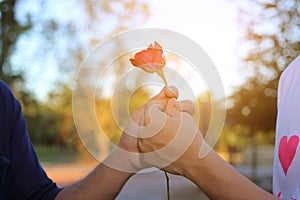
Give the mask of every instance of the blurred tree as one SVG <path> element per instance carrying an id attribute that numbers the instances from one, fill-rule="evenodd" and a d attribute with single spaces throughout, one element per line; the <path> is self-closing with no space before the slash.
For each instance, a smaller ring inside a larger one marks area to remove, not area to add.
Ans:
<path id="1" fill-rule="evenodd" d="M 43 1 L 19 0 L 2 0 L 0 3 L 1 12 L 0 71 L 0 78 L 9 84 L 15 92 L 23 105 L 23 109 L 30 135 L 34 143 L 39 143 L 51 145 L 55 144 L 77 146 L 79 142 L 74 125 L 72 113 L 72 90 L 73 76 L 83 59 L 85 55 L 107 36 L 124 30 L 145 19 L 149 14 L 146 3 L 140 2 L 136 0 L 106 0 L 102 1 L 78 0 L 74 0 L 66 2 Z M 38 74 L 47 74 L 46 68 L 55 68 L 57 76 L 50 80 L 55 83 L 54 87 L 45 80 L 43 83 L 47 84 L 53 88 L 51 93 L 48 98 L 44 98 L 42 102 L 36 98 L 41 91 L 36 89 L 29 91 L 27 87 L 29 82 L 30 84 L 43 77 Z M 33 79 L 32 76 L 36 70 L 38 75 Z M 70 9 L 75 11 L 70 13 Z"/>
<path id="2" fill-rule="evenodd" d="M 228 110 L 228 123 L 232 125 L 235 124 L 241 124 L 250 128 L 249 137 L 252 137 L 253 153 L 253 166 L 255 169 L 256 163 L 256 146 L 255 133 L 258 131 L 263 131 L 270 134 L 274 133 L 276 118 L 276 99 L 278 82 L 280 75 L 285 68 L 296 56 L 300 54 L 300 8 L 298 0 L 250 0 L 246 1 L 238 1 L 240 12 L 240 26 L 245 32 L 245 46 L 247 50 L 242 56 L 243 66 L 247 66 L 253 72 L 252 75 L 230 98 L 233 103 L 233 107 Z M 243 49 L 243 45 L 239 48 Z M 265 137 L 268 138 L 275 138 L 273 137 Z M 253 177 L 255 180 L 255 173 Z"/>
<path id="3" fill-rule="evenodd" d="M 79 143 L 79 139 L 76 133 L 75 126 L 73 121 L 72 108 L 72 104 L 70 103 L 70 99 L 72 99 L 72 89 L 67 86 L 68 85 L 62 84 L 60 84 L 56 87 L 59 88 L 56 92 L 53 92 L 49 94 L 49 98 L 46 105 L 47 106 L 56 114 L 55 127 L 57 128 L 55 129 L 56 133 L 54 135 L 56 139 L 56 144 L 69 146 L 70 147 L 77 147 L 78 143 Z"/>
<path id="4" fill-rule="evenodd" d="M 33 143 L 37 144 L 46 145 L 57 145 L 71 147 L 75 147 L 78 143 L 78 138 L 75 131 L 75 127 L 73 122 L 72 111 L 72 104 L 70 104 L 68 99 L 72 98 L 72 90 L 65 85 L 60 85 L 60 89 L 55 93 L 50 93 L 48 100 L 44 103 L 40 103 L 30 97 L 32 96 L 25 94 L 27 95 L 22 97 L 24 110 L 24 115 L 26 119 L 28 132 Z M 30 99 L 27 102 L 26 99 Z M 23 92 L 22 95 L 25 95 Z"/>
<path id="5" fill-rule="evenodd" d="M 96 112 L 99 125 L 106 136 L 112 143 L 117 144 L 124 128 L 123 126 L 127 123 L 128 119 L 128 113 L 123 112 L 126 110 L 131 113 L 145 103 L 146 103 L 150 96 L 148 91 L 144 89 L 140 88 L 133 93 L 130 97 L 130 99 L 127 99 L 127 96 L 123 94 L 118 94 L 117 103 L 121 106 L 128 104 L 127 109 L 121 111 L 118 108 L 119 113 L 113 113 L 112 104 L 112 99 L 100 99 L 96 100 L 95 108 L 99 112 Z M 116 123 L 116 119 L 120 119 L 118 121 L 119 124 Z M 122 122 L 124 118 L 124 123 Z"/>
<path id="6" fill-rule="evenodd" d="M 257 80 L 261 83 L 276 80 L 279 78 L 281 73 L 285 68 L 296 56 L 300 54 L 300 11 L 299 2 L 296 0 L 256 0 L 252 1 L 247 1 L 248 5 L 241 6 L 240 13 L 241 11 L 241 19 L 240 23 L 242 28 L 245 32 L 246 45 L 248 46 L 249 51 L 246 51 L 243 59 L 247 66 L 251 67 Z M 248 9 L 250 5 L 254 9 Z M 272 88 L 276 87 L 276 83 Z"/>
<path id="7" fill-rule="evenodd" d="M 26 119 L 28 132 L 32 142 L 36 144 L 45 145 L 56 145 L 60 143 L 60 140 L 57 136 L 58 125 L 59 125 L 57 122 L 61 116 L 52 108 L 47 105 L 48 104 L 42 105 L 38 104 L 36 101 L 32 100 L 27 104 L 26 105 L 26 109 L 24 109 L 24 115 Z"/>
<path id="8" fill-rule="evenodd" d="M 1 16 L 1 28 L 0 32 L 1 36 L 0 47 L 0 79 L 4 80 L 8 85 L 12 86 L 12 83 L 16 80 L 22 81 L 23 79 L 22 74 L 17 74 L 12 71 L 11 66 L 10 60 L 11 54 L 15 46 L 16 41 L 19 36 L 27 30 L 31 28 L 31 23 L 29 22 L 24 25 L 20 24 L 16 19 L 15 8 L 16 0 L 5 0 L 0 2 Z"/>
<path id="9" fill-rule="evenodd" d="M 244 66 L 250 67 L 254 74 L 229 98 L 233 101 L 233 106 L 228 113 L 228 119 L 230 123 L 241 123 L 252 127 L 253 131 L 261 130 L 264 131 L 274 130 L 275 126 L 277 87 L 280 75 L 284 69 L 296 56 L 300 54 L 300 8 L 297 0 L 252 0 L 240 4 L 241 19 L 241 26 L 245 31 L 246 46 L 251 46 L 250 50 L 246 52 L 242 58 L 244 62 Z M 248 9 L 250 5 L 254 9 Z"/>
<path id="10" fill-rule="evenodd" d="M 266 83 L 260 83 L 255 76 L 247 81 L 244 85 L 229 98 L 232 102 L 234 106 L 228 110 L 227 115 L 227 124 L 235 125 L 238 124 L 251 127 L 252 132 L 261 131 L 267 132 L 275 129 L 276 115 L 276 98 L 277 94 L 276 85 L 274 85 L 274 81 L 270 81 Z M 268 141 L 272 143 L 274 141 Z"/>
<path id="11" fill-rule="evenodd" d="M 218 140 L 218 142 L 215 147 L 217 151 L 222 153 L 226 152 L 227 158 L 230 164 L 235 165 L 239 164 L 240 160 L 239 156 L 238 156 L 245 147 L 248 143 L 249 145 L 249 140 L 250 138 L 246 136 L 248 134 L 249 130 L 249 129 L 244 126 L 240 125 L 229 126 L 226 123 Z"/>

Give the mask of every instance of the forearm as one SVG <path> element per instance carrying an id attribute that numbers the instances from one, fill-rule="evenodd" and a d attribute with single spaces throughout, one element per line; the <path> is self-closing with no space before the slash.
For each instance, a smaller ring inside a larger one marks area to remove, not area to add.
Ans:
<path id="1" fill-rule="evenodd" d="M 97 199 L 110 200 L 114 199 L 118 195 L 126 181 L 130 178 L 132 174 L 115 170 L 101 163 L 86 177 L 82 180 L 76 183 L 65 188 L 57 195 L 56 200 L 63 200 L 68 199 L 77 200 L 87 199 L 92 200 Z"/>
<path id="2" fill-rule="evenodd" d="M 231 166 L 221 158 L 212 150 L 205 158 L 201 159 L 197 159 L 196 158 L 194 162 L 190 162 L 190 165 L 185 172 L 185 176 L 199 186 L 211 199 L 234 200 L 241 200 L 239 199 L 247 200 L 258 199 L 271 200 L 276 199 L 274 196 L 260 188 L 238 172 Z"/>

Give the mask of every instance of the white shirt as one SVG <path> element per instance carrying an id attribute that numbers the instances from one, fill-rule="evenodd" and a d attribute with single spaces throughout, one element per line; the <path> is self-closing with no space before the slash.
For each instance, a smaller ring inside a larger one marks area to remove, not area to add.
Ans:
<path id="1" fill-rule="evenodd" d="M 300 135 L 300 56 L 298 56 L 284 71 L 280 79 L 278 89 L 278 110 L 276 130 L 276 136 L 274 158 L 273 181 L 273 192 L 275 196 L 285 200 L 300 200 L 300 147 L 299 143 Z"/>

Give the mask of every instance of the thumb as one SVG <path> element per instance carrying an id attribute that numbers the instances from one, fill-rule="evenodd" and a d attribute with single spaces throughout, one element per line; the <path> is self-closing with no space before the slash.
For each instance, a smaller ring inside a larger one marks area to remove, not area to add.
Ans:
<path id="1" fill-rule="evenodd" d="M 167 103 L 165 110 L 165 113 L 172 117 L 173 117 L 177 109 L 174 104 L 176 101 L 176 99 L 174 98 L 172 99 L 170 99 Z"/>
<path id="2" fill-rule="evenodd" d="M 177 100 L 178 96 L 178 92 L 177 88 L 173 86 L 168 86 L 170 87 L 166 87 L 162 89 L 159 93 L 159 94 L 156 95 L 149 100 L 156 100 L 168 98 L 176 98 Z"/>
<path id="3" fill-rule="evenodd" d="M 145 114 L 141 117 L 139 133 L 139 138 L 144 138 L 151 137 L 160 132 L 161 130 L 164 126 L 166 122 L 167 118 L 167 115 L 161 110 L 163 109 L 161 105 L 153 104 L 155 105 L 153 105 L 145 110 Z"/>

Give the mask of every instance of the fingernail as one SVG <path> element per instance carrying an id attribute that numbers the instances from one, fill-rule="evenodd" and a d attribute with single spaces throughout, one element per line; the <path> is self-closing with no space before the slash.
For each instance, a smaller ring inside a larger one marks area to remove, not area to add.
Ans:
<path id="1" fill-rule="evenodd" d="M 175 96 L 177 96 L 175 91 L 174 91 L 172 87 L 169 86 L 165 89 L 167 90 Z"/>

